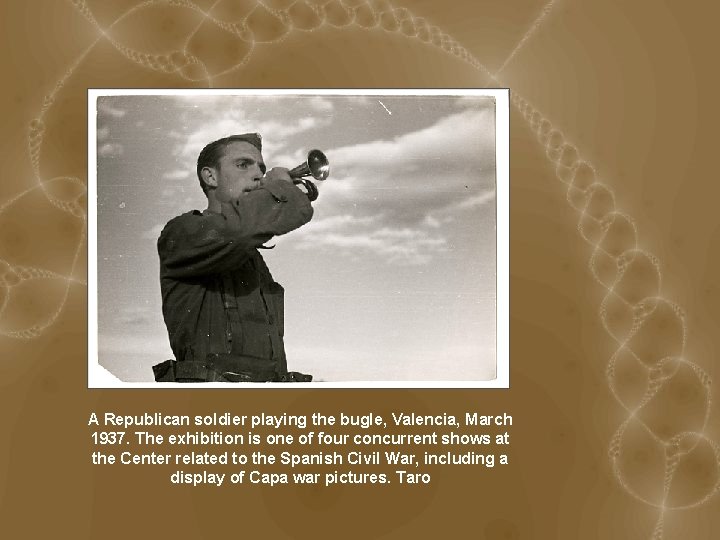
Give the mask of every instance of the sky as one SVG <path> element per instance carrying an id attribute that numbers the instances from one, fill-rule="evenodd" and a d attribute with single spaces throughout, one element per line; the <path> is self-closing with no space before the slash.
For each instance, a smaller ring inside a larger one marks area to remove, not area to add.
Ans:
<path id="1" fill-rule="evenodd" d="M 313 220 L 304 227 L 270 241 L 277 247 L 261 252 L 275 279 L 285 287 L 285 343 L 289 369 L 313 374 L 319 381 L 465 381 L 493 379 L 495 374 L 496 276 L 495 101 L 482 96 L 318 95 L 187 95 L 147 96 L 100 96 L 97 103 L 98 327 L 99 363 L 120 379 L 129 382 L 152 381 L 152 365 L 173 357 L 162 317 L 156 240 L 166 221 L 192 209 L 204 210 L 207 204 L 195 173 L 197 155 L 208 142 L 234 133 L 259 132 L 263 139 L 263 157 L 268 167 L 293 167 L 303 162 L 311 148 L 323 149 L 330 162 L 330 177 L 320 184 Z"/>

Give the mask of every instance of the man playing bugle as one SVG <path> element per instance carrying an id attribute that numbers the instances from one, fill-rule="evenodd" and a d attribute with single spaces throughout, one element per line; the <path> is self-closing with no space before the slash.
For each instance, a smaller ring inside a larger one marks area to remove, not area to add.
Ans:
<path id="1" fill-rule="evenodd" d="M 285 234 L 309 222 L 313 214 L 311 200 L 318 194 L 311 182 L 304 183 L 309 193 L 301 190 L 286 169 L 277 167 L 266 172 L 260 134 L 250 133 L 230 136 L 210 143 L 200 153 L 197 163 L 197 176 L 207 199 L 207 210 L 184 213 L 168 222 L 158 240 L 163 314 L 175 358 L 154 366 L 155 380 L 165 382 L 221 381 L 228 382 L 311 381 L 311 376 L 288 371 L 283 339 L 283 288 L 274 281 L 258 249 L 274 236 Z"/>

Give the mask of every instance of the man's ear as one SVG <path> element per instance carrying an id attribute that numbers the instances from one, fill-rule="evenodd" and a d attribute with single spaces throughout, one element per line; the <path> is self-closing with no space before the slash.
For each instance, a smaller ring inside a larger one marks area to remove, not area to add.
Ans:
<path id="1" fill-rule="evenodd" d="M 209 167 L 205 167 L 201 169 L 201 175 L 206 186 L 210 188 L 216 188 L 218 184 L 217 183 L 217 177 L 216 172 L 213 168 Z"/>

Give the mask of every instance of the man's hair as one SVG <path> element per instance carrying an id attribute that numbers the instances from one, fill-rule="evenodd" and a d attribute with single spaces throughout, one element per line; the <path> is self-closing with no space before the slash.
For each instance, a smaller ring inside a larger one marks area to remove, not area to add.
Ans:
<path id="1" fill-rule="evenodd" d="M 223 157 L 226 147 L 233 142 L 245 142 L 250 144 L 262 152 L 262 143 L 261 136 L 256 133 L 244 133 L 246 134 L 233 135 L 219 139 L 210 143 L 203 148 L 198 157 L 197 164 L 197 175 L 203 191 L 207 196 L 208 188 L 203 179 L 201 172 L 204 167 L 217 167 L 219 160 Z"/>

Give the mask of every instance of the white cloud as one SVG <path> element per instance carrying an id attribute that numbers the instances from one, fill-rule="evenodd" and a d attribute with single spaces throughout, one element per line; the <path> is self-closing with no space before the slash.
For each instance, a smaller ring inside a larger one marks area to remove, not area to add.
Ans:
<path id="1" fill-rule="evenodd" d="M 168 180 L 181 180 L 189 178 L 191 175 L 192 171 L 180 169 L 175 169 L 177 170 L 172 170 L 167 172 L 162 175 L 162 178 Z"/>
<path id="2" fill-rule="evenodd" d="M 257 124 L 257 132 L 261 134 L 263 138 L 263 154 L 273 153 L 283 146 L 281 142 L 288 137 L 313 129 L 320 127 L 328 123 L 327 119 L 321 120 L 314 117 L 301 117 L 293 123 L 272 120 L 261 122 Z"/>
<path id="3" fill-rule="evenodd" d="M 349 255 L 365 255 L 370 253 L 384 258 L 387 262 L 405 264 L 427 264 L 433 256 L 446 250 L 446 240 L 442 235 L 419 227 L 407 227 L 397 228 L 382 226 L 383 216 L 356 216 L 345 213 L 314 221 L 296 233 L 293 245 L 300 249 L 316 249 L 323 247 L 339 249 Z"/>
<path id="4" fill-rule="evenodd" d="M 440 208 L 432 212 L 428 217 L 433 217 L 442 222 L 452 220 L 453 216 L 464 211 L 474 211 L 491 203 L 496 199 L 496 189 L 487 189 L 461 199 L 445 207 Z"/>
<path id="5" fill-rule="evenodd" d="M 487 190 L 479 194 L 465 199 L 459 202 L 456 206 L 457 209 L 470 209 L 479 207 L 484 205 L 494 200 L 496 196 L 495 190 Z"/>
<path id="6" fill-rule="evenodd" d="M 451 115 L 426 128 L 406 134 L 389 141 L 377 141 L 331 150 L 340 176 L 348 174 L 364 178 L 368 181 L 398 184 L 403 180 L 420 192 L 424 187 L 413 179 L 428 172 L 439 175 L 439 184 L 446 186 L 456 186 L 462 183 L 457 173 L 472 174 L 494 162 L 494 120 L 492 111 L 483 110 L 479 111 L 470 110 Z"/>
<path id="7" fill-rule="evenodd" d="M 150 336 L 137 334 L 135 328 L 133 332 L 120 333 L 117 329 L 113 329 L 113 333 L 100 330 L 98 336 L 98 346 L 101 359 L 108 353 L 121 353 L 143 357 L 151 353 L 156 354 L 165 351 L 170 351 L 169 347 L 168 338 L 166 333 L 158 332 Z M 169 352 L 169 357 L 173 354 Z M 161 319 L 161 316 L 156 316 Z"/>
<path id="8" fill-rule="evenodd" d="M 160 193 L 160 199 L 162 202 L 175 198 L 175 197 L 179 190 L 174 186 L 169 186 L 163 188 Z"/>
<path id="9" fill-rule="evenodd" d="M 352 255 L 363 255 L 370 253 L 382 257 L 389 263 L 411 264 L 416 265 L 425 264 L 431 261 L 433 256 L 446 250 L 446 240 L 440 236 L 431 236 L 425 231 L 418 229 L 399 229 L 381 228 L 370 231 L 359 231 L 331 232 L 310 236 L 305 236 L 295 245 L 299 248 L 311 248 L 326 247 L 340 249 Z"/>
<path id="10" fill-rule="evenodd" d="M 372 253 L 392 263 L 425 264 L 448 249 L 456 220 L 472 226 L 479 214 L 478 209 L 495 199 L 494 138 L 494 111 L 490 109 L 462 111 L 443 118 L 429 127 L 388 140 L 375 141 L 328 151 L 332 171 L 329 179 L 321 184 L 320 200 L 315 204 L 319 212 L 333 212 L 303 228 L 296 236 L 299 248 L 325 246 L 349 253 Z"/>
<path id="11" fill-rule="evenodd" d="M 492 199 L 495 191 L 494 148 L 494 119 L 492 110 L 466 110 L 443 118 L 429 127 L 397 137 L 393 140 L 374 141 L 353 146 L 328 150 L 331 169 L 331 177 L 320 185 L 320 199 L 316 205 L 319 210 L 341 214 L 352 214 L 354 234 L 374 235 L 373 231 L 383 227 L 394 230 L 410 228 L 441 237 L 449 234 L 446 226 L 455 220 L 455 213 L 476 209 Z M 323 226 L 328 233 L 347 233 L 342 229 L 349 217 L 335 217 L 335 222 L 329 220 L 331 214 L 325 216 Z M 463 214 L 463 220 L 472 224 L 473 215 Z M 417 243 L 416 250 L 429 249 L 429 245 Z M 332 242 L 341 242 L 337 237 L 331 237 Z"/>
<path id="12" fill-rule="evenodd" d="M 467 219 L 466 213 L 471 211 L 476 213 L 483 207 L 493 202 L 496 196 L 496 191 L 493 189 L 489 189 L 460 200 L 438 209 L 430 211 L 423 220 L 423 225 L 435 229 L 439 229 L 448 224 L 460 219 Z"/>
<path id="13" fill-rule="evenodd" d="M 124 153 L 124 148 L 122 144 L 118 143 L 106 143 L 101 145 L 98 149 L 98 155 L 104 157 L 118 157 Z"/>
<path id="14" fill-rule="evenodd" d="M 158 317 L 154 306 L 133 306 L 131 307 L 124 307 L 118 312 L 114 318 L 115 324 L 133 326 L 144 325 Z"/>
<path id="15" fill-rule="evenodd" d="M 488 110 L 493 111 L 495 106 L 495 98 L 487 96 L 476 96 L 469 95 L 465 96 L 458 96 L 453 104 L 459 108 L 487 109 Z"/>
<path id="16" fill-rule="evenodd" d="M 178 155 L 192 164 L 196 163 L 197 157 L 204 146 L 213 141 L 234 133 L 241 133 L 255 130 L 242 111 L 237 109 L 232 109 L 224 113 L 223 117 L 214 117 L 189 133 L 185 136 L 181 136 L 184 140 L 176 149 L 177 156 Z"/>
<path id="17" fill-rule="evenodd" d="M 423 224 L 429 227 L 436 229 L 440 228 L 446 220 L 441 220 L 436 217 L 432 215 L 427 215 L 424 220 Z"/>
<path id="18" fill-rule="evenodd" d="M 320 96 L 313 96 L 309 101 L 310 106 L 315 110 L 319 112 L 328 112 L 333 111 L 334 107 L 333 103 L 329 100 Z"/>
<path id="19" fill-rule="evenodd" d="M 363 95 L 353 95 L 349 96 L 346 96 L 346 100 L 351 104 L 364 105 L 370 103 L 371 99 L 377 99 L 373 96 Z"/>
<path id="20" fill-rule="evenodd" d="M 141 236 L 143 239 L 156 241 L 159 237 L 165 225 L 166 224 L 158 224 L 149 229 L 143 232 Z"/>
<path id="21" fill-rule="evenodd" d="M 318 184 L 320 193 L 315 220 L 295 234 L 300 246 L 327 246 L 350 253 L 360 251 L 374 253 L 394 262 L 422 264 L 445 250 L 458 226 L 471 227 L 478 222 L 472 212 L 494 198 L 495 167 L 494 110 L 486 100 L 468 100 L 429 126 L 391 138 L 373 140 L 350 146 L 337 147 L 326 151 L 330 161 L 331 174 L 328 180 Z M 333 122 L 334 116 L 312 113 L 332 110 L 334 101 L 315 96 L 293 101 L 252 98 L 223 99 L 185 103 L 180 114 L 180 133 L 173 133 L 175 161 L 162 176 L 169 183 L 189 180 L 194 174 L 197 155 L 208 142 L 235 133 L 257 131 L 263 135 L 263 153 L 268 164 L 293 167 L 305 159 L 307 148 L 298 149 L 296 144 L 306 132 L 313 132 Z M 170 190 L 171 185 L 163 185 L 158 201 L 175 201 L 179 194 Z M 147 238 L 156 238 L 160 229 L 146 233 Z M 357 102 L 367 102 L 367 96 L 362 96 Z M 286 109 L 292 105 L 292 114 L 286 114 Z"/>
<path id="22" fill-rule="evenodd" d="M 252 120 L 244 111 L 238 108 L 228 109 L 226 108 L 211 115 L 202 125 L 185 136 L 181 136 L 182 142 L 176 147 L 175 152 L 190 171 L 194 170 L 197 157 L 204 146 L 213 141 L 234 134 L 249 132 L 256 132 L 262 134 L 263 144 L 263 154 L 266 160 L 279 163 L 275 155 L 283 148 L 288 137 L 310 130 L 322 127 L 329 123 L 330 119 L 320 119 L 313 117 L 303 117 L 290 121 L 265 120 L 261 121 Z"/>
<path id="23" fill-rule="evenodd" d="M 112 97 L 99 97 L 98 100 L 98 104 L 97 108 L 99 115 L 110 116 L 114 118 L 120 118 L 124 117 L 127 112 L 126 110 L 122 109 L 112 106 L 110 100 L 112 100 Z"/>
<path id="24" fill-rule="evenodd" d="M 106 126 L 102 126 L 97 129 L 96 136 L 98 141 L 103 140 L 109 137 L 110 131 L 108 127 Z"/>
<path id="25" fill-rule="evenodd" d="M 333 231 L 342 228 L 355 228 L 359 226 L 366 226 L 378 220 L 378 216 L 373 216 L 359 217 L 346 214 L 344 215 L 338 215 L 311 221 L 307 226 L 300 230 L 305 234 L 312 235 L 327 231 Z"/>
<path id="26" fill-rule="evenodd" d="M 400 214 L 414 214 L 416 220 L 421 220 L 429 211 L 460 201 L 482 189 L 494 188 L 494 119 L 492 110 L 467 110 L 446 117 L 429 127 L 400 136 L 393 140 L 382 140 L 329 150 L 327 154 L 331 165 L 331 176 L 324 186 L 323 196 L 335 202 L 350 199 L 374 213 L 389 213 L 403 206 L 407 207 Z"/>

